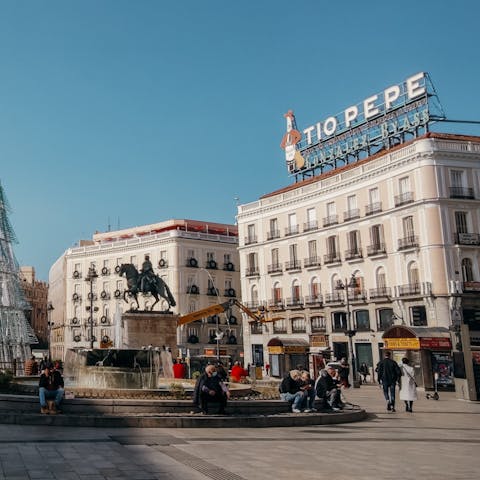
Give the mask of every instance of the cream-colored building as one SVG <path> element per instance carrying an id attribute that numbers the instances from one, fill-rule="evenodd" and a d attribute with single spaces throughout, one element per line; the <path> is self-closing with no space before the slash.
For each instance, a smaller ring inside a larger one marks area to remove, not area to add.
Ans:
<path id="1" fill-rule="evenodd" d="M 120 265 L 130 263 L 141 269 L 145 255 L 149 255 L 155 272 L 167 283 L 176 301 L 176 306 L 170 310 L 180 315 L 226 301 L 239 295 L 240 288 L 237 227 L 233 225 L 187 220 L 170 220 L 159 223 L 105 233 L 96 233 L 90 241 L 82 241 L 79 246 L 67 249 L 51 268 L 49 276 L 49 300 L 54 308 L 51 315 L 55 331 L 62 332 L 52 338 L 52 356 L 63 359 L 68 348 L 89 348 L 93 332 L 94 348 L 99 348 L 102 340 L 106 343 L 111 342 L 116 348 L 122 348 L 122 337 L 121 314 L 134 306 L 133 299 L 127 296 L 128 304 L 124 300 L 124 293 L 127 287 L 127 280 L 119 275 Z M 236 360 L 243 350 L 242 339 L 241 317 L 236 309 L 227 321 L 226 314 L 181 326 L 177 333 L 179 354 L 183 356 L 230 356 Z M 153 297 L 139 295 L 140 310 L 149 309 L 154 301 Z M 90 267 L 94 267 L 98 276 L 91 285 L 86 279 Z M 164 310 L 169 306 L 162 298 L 161 303 L 155 307 L 155 311 Z M 215 339 L 217 331 L 223 334 L 218 343 Z M 93 307 L 93 325 L 90 323 L 92 305 Z"/>
<path id="2" fill-rule="evenodd" d="M 393 325 L 412 327 L 434 327 L 448 337 L 448 328 L 464 319 L 480 320 L 480 137 L 428 133 L 414 140 L 363 160 L 288 186 L 238 208 L 239 248 L 242 271 L 242 295 L 244 303 L 251 307 L 264 305 L 273 310 L 279 320 L 261 325 L 244 323 L 245 361 L 270 365 L 272 375 L 279 375 L 298 363 L 305 364 L 322 351 L 330 351 L 336 359 L 349 355 L 349 332 L 356 334 L 351 337 L 357 366 L 364 361 L 373 369 L 380 358 L 384 344 L 383 333 Z"/>

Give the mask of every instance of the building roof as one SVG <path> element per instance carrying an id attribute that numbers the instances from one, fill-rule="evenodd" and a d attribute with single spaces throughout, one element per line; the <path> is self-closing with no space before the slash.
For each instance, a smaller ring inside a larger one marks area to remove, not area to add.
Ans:
<path id="1" fill-rule="evenodd" d="M 319 181 L 342 172 L 352 169 L 376 159 L 382 156 L 386 153 L 391 153 L 417 141 L 428 138 L 432 138 L 446 140 L 452 140 L 470 142 L 480 143 L 480 136 L 473 136 L 431 132 L 429 132 L 419 137 L 386 150 L 382 150 L 379 152 L 366 158 L 339 168 L 334 169 L 324 173 L 305 180 L 300 181 L 264 195 L 259 198 L 262 199 L 270 197 L 290 191 Z"/>

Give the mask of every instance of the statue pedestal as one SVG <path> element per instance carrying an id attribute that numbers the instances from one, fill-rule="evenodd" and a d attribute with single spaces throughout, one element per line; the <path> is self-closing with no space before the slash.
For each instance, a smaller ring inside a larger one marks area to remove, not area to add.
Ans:
<path id="1" fill-rule="evenodd" d="M 174 355 L 176 355 L 177 345 L 177 321 L 178 315 L 158 313 L 156 312 L 127 312 L 122 315 L 123 336 L 122 349 L 140 349 L 144 346 L 152 345 L 154 347 L 170 347 Z"/>

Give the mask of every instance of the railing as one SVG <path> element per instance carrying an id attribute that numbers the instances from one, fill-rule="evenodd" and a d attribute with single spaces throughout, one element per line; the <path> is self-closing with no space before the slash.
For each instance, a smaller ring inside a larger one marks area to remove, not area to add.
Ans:
<path id="1" fill-rule="evenodd" d="M 348 295 L 349 300 L 352 302 L 366 301 L 367 297 L 367 293 L 366 290 L 365 290 L 354 289 L 354 290 L 349 292 Z"/>
<path id="2" fill-rule="evenodd" d="M 345 260 L 359 259 L 363 258 L 362 250 L 359 248 L 355 248 L 357 249 L 346 250 L 345 253 Z"/>
<path id="3" fill-rule="evenodd" d="M 336 213 L 335 215 L 331 215 L 327 217 L 323 218 L 323 227 L 325 227 L 333 225 L 338 224 L 338 216 Z"/>
<path id="4" fill-rule="evenodd" d="M 251 235 L 253 236 L 248 236 L 244 237 L 244 243 L 245 245 L 249 245 L 252 244 L 257 243 L 257 236 L 255 236 Z"/>
<path id="5" fill-rule="evenodd" d="M 324 255 L 324 264 L 330 264 L 332 263 L 341 262 L 341 259 L 338 253 L 334 252 L 335 253 L 329 253 Z"/>
<path id="6" fill-rule="evenodd" d="M 324 295 L 324 302 L 327 303 L 343 303 L 344 301 L 344 296 L 342 293 L 338 292 L 334 292 L 332 293 L 328 293 Z"/>
<path id="7" fill-rule="evenodd" d="M 382 203 L 380 202 L 375 202 L 365 206 L 365 215 L 368 216 L 382 211 Z"/>
<path id="8" fill-rule="evenodd" d="M 286 271 L 293 270 L 301 269 L 301 262 L 298 260 L 292 260 L 294 261 L 289 261 L 285 262 L 285 269 Z"/>
<path id="9" fill-rule="evenodd" d="M 389 287 L 379 287 L 381 288 L 370 289 L 369 291 L 369 295 L 370 299 L 381 298 L 387 298 L 391 297 L 391 288 Z"/>
<path id="10" fill-rule="evenodd" d="M 398 240 L 398 250 L 401 250 L 410 248 L 414 248 L 419 246 L 419 237 L 414 235 L 413 236 L 409 236 Z"/>
<path id="11" fill-rule="evenodd" d="M 244 302 L 245 307 L 249 308 L 251 310 L 256 310 L 263 306 L 263 302 L 261 302 L 257 300 L 258 301 L 248 301 Z"/>
<path id="12" fill-rule="evenodd" d="M 323 300 L 322 295 L 318 294 L 319 295 L 313 295 L 305 296 L 305 305 L 310 306 L 321 306 L 323 302 Z"/>
<path id="13" fill-rule="evenodd" d="M 246 276 L 258 276 L 259 274 L 259 268 L 257 267 L 247 267 L 245 273 Z"/>
<path id="14" fill-rule="evenodd" d="M 382 254 L 386 254 L 386 245 L 383 243 L 377 243 L 379 244 L 375 244 L 367 246 L 367 256 L 370 256 Z"/>
<path id="15" fill-rule="evenodd" d="M 301 297 L 290 297 L 286 299 L 286 307 L 303 307 L 303 298 Z"/>
<path id="16" fill-rule="evenodd" d="M 398 295 L 400 296 L 417 295 L 421 293 L 421 288 L 420 283 L 415 283 L 413 284 L 409 284 L 401 285 L 397 286 L 398 291 Z"/>
<path id="17" fill-rule="evenodd" d="M 263 332 L 262 324 L 254 323 L 250 323 L 250 333 L 253 334 L 262 334 Z"/>
<path id="18" fill-rule="evenodd" d="M 280 231 L 278 230 L 272 230 L 268 232 L 267 233 L 267 241 L 270 240 L 280 238 Z"/>
<path id="19" fill-rule="evenodd" d="M 344 212 L 344 221 L 347 221 L 360 218 L 360 210 L 357 208 L 350 210 Z"/>
<path id="20" fill-rule="evenodd" d="M 321 262 L 320 257 L 316 256 L 312 256 L 314 257 L 309 257 L 304 259 L 304 267 L 306 268 L 310 267 L 319 266 L 321 265 Z"/>
<path id="21" fill-rule="evenodd" d="M 299 233 L 299 226 L 297 225 L 292 225 L 290 226 L 285 228 L 285 236 L 287 236 L 294 235 Z"/>
<path id="22" fill-rule="evenodd" d="M 319 221 L 315 220 L 313 221 L 312 221 L 304 223 L 303 227 L 303 231 L 306 232 L 318 229 L 318 222 Z"/>
<path id="23" fill-rule="evenodd" d="M 267 304 L 268 308 L 278 309 L 282 309 L 284 308 L 283 299 L 270 299 Z"/>
<path id="24" fill-rule="evenodd" d="M 412 203 L 414 200 L 413 192 L 406 192 L 401 194 L 394 197 L 394 201 L 395 207 L 397 207 L 405 204 Z"/>
<path id="25" fill-rule="evenodd" d="M 473 188 L 465 187 L 459 187 L 453 186 L 455 187 L 450 187 L 450 198 L 474 199 L 474 192 Z"/>
<path id="26" fill-rule="evenodd" d="M 270 274 L 275 273 L 279 273 L 283 272 L 282 265 L 283 264 L 277 263 L 275 264 L 271 264 L 267 266 L 267 272 Z"/>

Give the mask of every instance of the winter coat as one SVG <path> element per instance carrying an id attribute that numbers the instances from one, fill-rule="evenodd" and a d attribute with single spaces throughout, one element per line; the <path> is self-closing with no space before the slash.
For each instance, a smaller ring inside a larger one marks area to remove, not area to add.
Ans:
<path id="1" fill-rule="evenodd" d="M 406 401 L 413 401 L 417 400 L 417 389 L 415 384 L 414 375 L 414 369 L 411 365 L 403 364 L 400 368 L 402 372 L 401 382 L 401 386 L 399 394 L 400 399 Z"/>
<path id="2" fill-rule="evenodd" d="M 378 363 L 378 378 L 381 383 L 385 385 L 395 385 L 401 376 L 400 368 L 397 363 L 388 357 L 387 357 Z"/>
<path id="3" fill-rule="evenodd" d="M 320 374 L 315 383 L 316 396 L 319 398 L 324 398 L 326 394 L 335 388 L 338 388 L 338 381 L 331 376 L 326 370 L 321 370 Z"/>
<path id="4" fill-rule="evenodd" d="M 283 379 L 280 385 L 279 389 L 280 393 L 289 393 L 294 394 L 300 391 L 301 383 L 291 378 L 290 374 L 287 374 Z"/>

